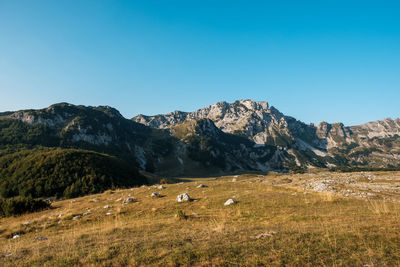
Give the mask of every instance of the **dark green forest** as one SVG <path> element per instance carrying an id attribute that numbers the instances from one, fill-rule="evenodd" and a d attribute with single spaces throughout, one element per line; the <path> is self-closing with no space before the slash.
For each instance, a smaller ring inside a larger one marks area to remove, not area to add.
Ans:
<path id="1" fill-rule="evenodd" d="M 18 196 L 37 198 L 49 197 L 64 198 L 70 198 L 89 194 L 98 193 L 108 189 L 130 187 L 146 183 L 146 178 L 139 174 L 138 170 L 119 159 L 108 155 L 90 151 L 74 149 L 48 148 L 38 148 L 34 149 L 26 149 L 9 154 L 4 155 L 0 157 L 0 197 L 7 198 Z"/>

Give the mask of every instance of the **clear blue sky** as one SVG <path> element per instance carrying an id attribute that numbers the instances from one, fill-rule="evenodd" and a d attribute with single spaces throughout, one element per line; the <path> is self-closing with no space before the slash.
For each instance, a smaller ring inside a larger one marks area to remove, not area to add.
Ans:
<path id="1" fill-rule="evenodd" d="M 305 122 L 340 121 L 352 125 L 387 117 L 400 117 L 400 1 L 369 0 L 271 1 L 219 1 L 215 0 L 111 1 L 96 0 L 40 1 L 0 0 L 0 111 L 44 107 L 57 102 L 90 105 L 109 105 L 119 109 L 124 116 L 129 118 L 140 113 L 151 115 L 176 110 L 191 111 L 219 101 L 231 102 L 237 99 L 265 100 L 283 112 Z"/>

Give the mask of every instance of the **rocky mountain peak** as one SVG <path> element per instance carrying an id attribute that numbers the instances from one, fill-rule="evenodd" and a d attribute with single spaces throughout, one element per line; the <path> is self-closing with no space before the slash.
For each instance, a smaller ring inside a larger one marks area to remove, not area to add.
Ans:
<path id="1" fill-rule="evenodd" d="M 163 115 L 149 116 L 139 115 L 133 118 L 134 121 L 141 123 L 154 128 L 168 129 L 170 127 L 186 121 L 202 119 L 211 119 L 218 128 L 227 133 L 239 134 L 245 136 L 259 144 L 265 144 L 267 136 L 268 129 L 275 125 L 278 127 L 287 127 L 287 123 L 283 114 L 273 107 L 269 107 L 268 103 L 264 101 L 256 101 L 247 99 L 245 100 L 238 100 L 232 103 L 228 103 L 224 101 L 213 104 L 193 112 L 185 112 L 177 111 Z"/>
<path id="2" fill-rule="evenodd" d="M 268 102 L 264 101 L 255 101 L 251 99 L 247 99 L 245 100 L 238 100 L 234 102 L 241 105 L 242 105 L 246 107 L 250 110 L 268 110 L 269 108 Z"/>

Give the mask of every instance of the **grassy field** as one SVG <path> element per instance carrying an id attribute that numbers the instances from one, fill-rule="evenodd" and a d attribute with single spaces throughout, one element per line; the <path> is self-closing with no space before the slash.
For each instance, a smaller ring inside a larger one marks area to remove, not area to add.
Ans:
<path id="1" fill-rule="evenodd" d="M 327 193 L 317 193 L 287 186 L 289 175 L 272 177 L 276 184 L 267 183 L 269 176 L 243 175 L 233 182 L 231 177 L 196 179 L 181 184 L 167 184 L 163 190 L 150 186 L 112 191 L 90 196 L 52 203 L 53 209 L 12 218 L 0 219 L 0 266 L 72 266 L 76 265 L 93 266 L 283 266 L 400 266 L 400 204 L 377 198 L 353 198 Z M 186 192 L 193 198 L 192 202 L 176 203 L 176 195 Z M 120 199 L 131 197 L 138 201 L 123 205 Z M 237 203 L 224 207 L 224 202 L 232 197 Z M 158 192 L 165 196 L 160 198 L 149 197 L 152 192 Z M 201 183 L 208 186 L 204 188 L 196 188 Z M 35 240 L 40 235 L 48 240 Z M 17 234 L 21 237 L 12 239 Z"/>

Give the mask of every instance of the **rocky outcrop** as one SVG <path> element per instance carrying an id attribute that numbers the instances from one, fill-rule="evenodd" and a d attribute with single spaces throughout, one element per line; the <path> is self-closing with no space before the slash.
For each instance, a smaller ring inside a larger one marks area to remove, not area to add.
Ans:
<path id="1" fill-rule="evenodd" d="M 149 126 L 164 129 L 169 129 L 173 134 L 175 128 L 179 125 L 188 125 L 188 122 L 207 119 L 212 121 L 217 128 L 226 133 L 247 138 L 258 146 L 270 145 L 279 148 L 274 159 L 289 168 L 348 166 L 361 165 L 381 167 L 398 166 L 399 151 L 400 119 L 388 119 L 371 122 L 361 125 L 348 127 L 340 123 L 332 123 L 322 122 L 317 126 L 306 124 L 291 117 L 284 115 L 266 102 L 262 102 L 250 100 L 239 100 L 232 103 L 220 102 L 192 112 L 184 112 L 176 111 L 162 115 L 151 116 L 137 115 L 133 120 Z"/>

